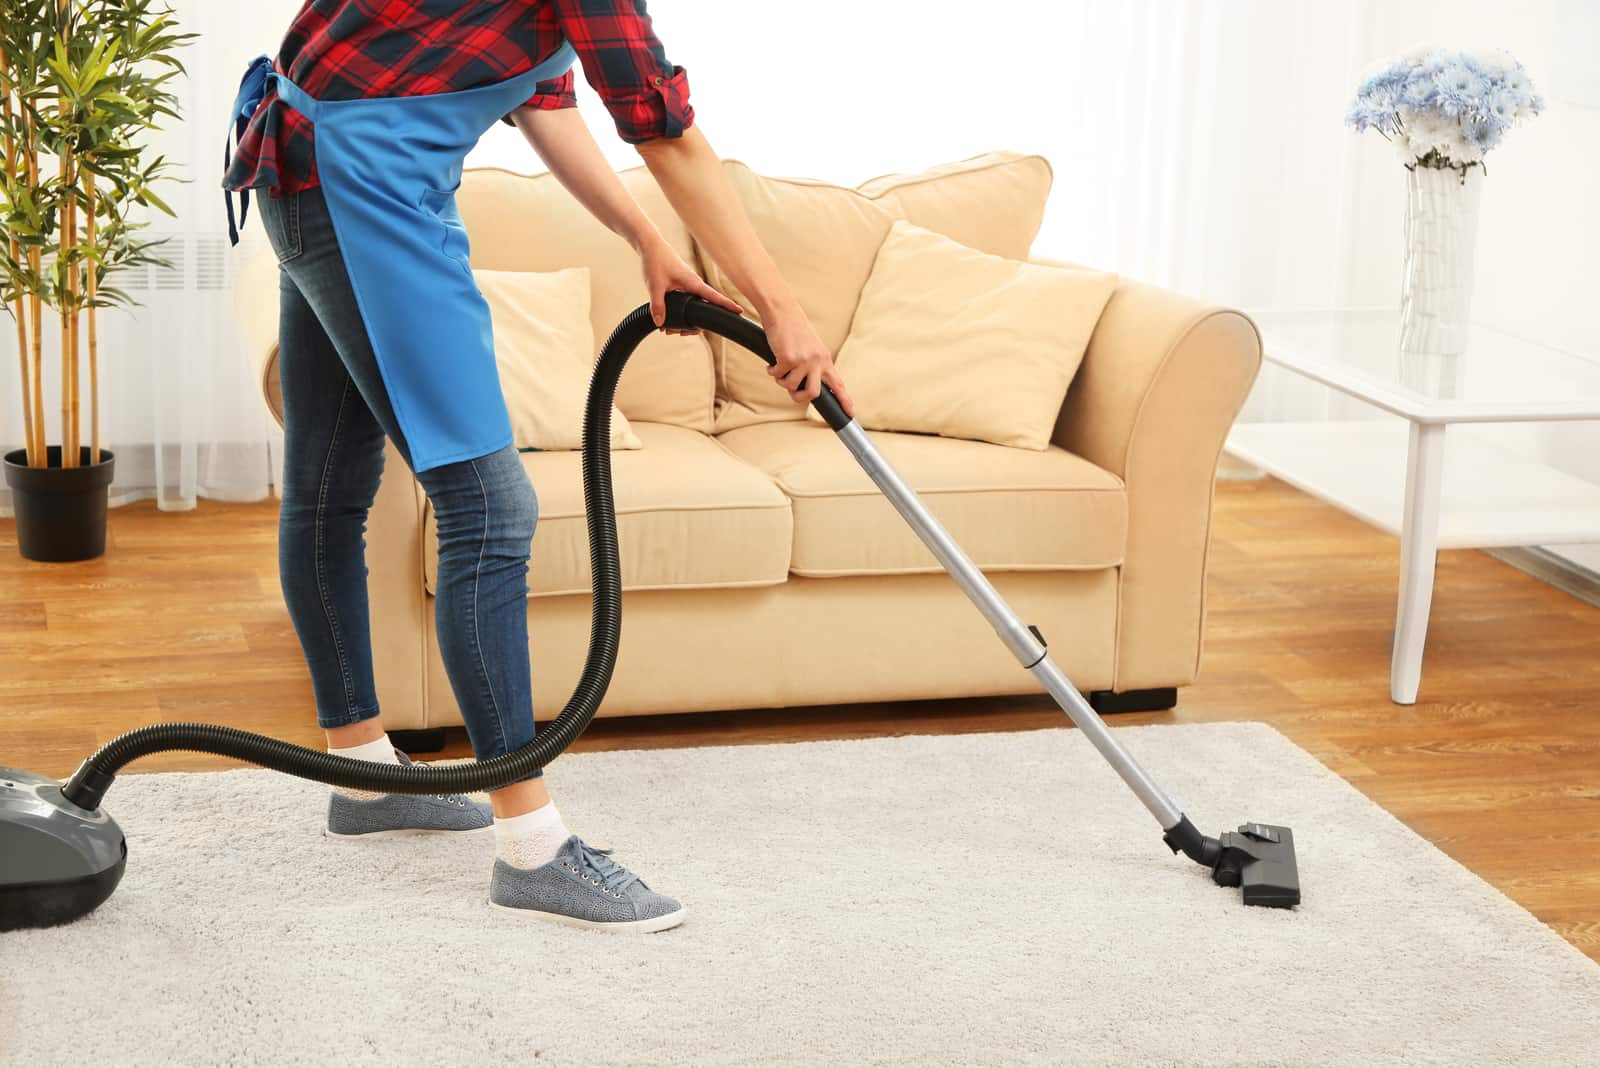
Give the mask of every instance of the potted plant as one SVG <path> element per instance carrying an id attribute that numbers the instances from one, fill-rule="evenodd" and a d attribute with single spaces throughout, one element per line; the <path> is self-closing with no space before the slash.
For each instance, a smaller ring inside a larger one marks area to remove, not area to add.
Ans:
<path id="1" fill-rule="evenodd" d="M 147 224 L 128 218 L 140 206 L 173 212 L 151 189 L 170 169 L 162 156 L 146 162 L 141 137 L 165 117 L 177 118 L 176 99 L 166 84 L 184 70 L 174 52 L 195 35 L 176 32 L 172 11 L 153 0 L 0 0 L 0 212 L 8 235 L 0 244 L 0 299 L 14 322 L 21 375 L 24 446 L 5 455 L 5 474 L 13 496 L 21 554 L 37 561 L 90 559 L 104 552 L 107 497 L 115 457 L 100 441 L 97 309 L 133 302 L 109 281 L 120 268 L 163 262 L 137 234 Z M 42 366 L 46 306 L 61 340 L 60 445 L 47 445 Z M 88 362 L 90 442 L 82 444 L 81 357 Z"/>

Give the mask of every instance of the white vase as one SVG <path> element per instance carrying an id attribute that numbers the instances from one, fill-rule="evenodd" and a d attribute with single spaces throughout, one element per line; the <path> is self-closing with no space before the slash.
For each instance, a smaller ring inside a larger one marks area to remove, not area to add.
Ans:
<path id="1" fill-rule="evenodd" d="M 1417 166 L 1408 170 L 1408 198 L 1405 222 L 1405 257 L 1401 290 L 1400 343 L 1402 371 L 1406 378 L 1424 377 L 1435 395 L 1455 376 L 1454 359 L 1466 350 L 1474 272 L 1474 255 L 1483 172 L 1481 167 L 1469 167 L 1464 176 L 1459 169 L 1439 169 Z M 1428 359 L 1407 361 L 1408 355 Z"/>

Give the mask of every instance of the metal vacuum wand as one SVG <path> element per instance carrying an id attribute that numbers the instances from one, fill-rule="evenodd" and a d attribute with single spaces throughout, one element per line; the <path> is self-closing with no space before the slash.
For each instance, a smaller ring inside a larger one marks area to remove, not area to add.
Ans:
<path id="1" fill-rule="evenodd" d="M 814 406 L 876 485 L 988 621 L 1025 669 L 1034 675 L 1156 819 L 1170 848 L 1209 868 L 1217 884 L 1242 887 L 1245 904 L 1290 908 L 1299 903 L 1300 894 L 1292 831 L 1285 827 L 1250 822 L 1218 839 L 1203 835 L 1120 743 L 1047 652 L 1046 641 L 1037 628 L 1024 622 L 877 449 L 865 431 L 844 410 L 825 383 Z M 735 341 L 772 364 L 776 361 L 764 333 L 754 323 L 701 299 L 677 291 L 667 296 L 667 328 L 704 328 Z"/>

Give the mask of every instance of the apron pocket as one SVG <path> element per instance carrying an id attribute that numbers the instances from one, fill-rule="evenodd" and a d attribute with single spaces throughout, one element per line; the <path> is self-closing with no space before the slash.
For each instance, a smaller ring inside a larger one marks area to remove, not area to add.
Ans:
<path id="1" fill-rule="evenodd" d="M 420 205 L 424 211 L 435 219 L 441 227 L 440 248 L 446 256 L 457 261 L 470 273 L 470 244 L 469 237 L 454 198 L 456 189 L 442 190 L 426 188 Z"/>

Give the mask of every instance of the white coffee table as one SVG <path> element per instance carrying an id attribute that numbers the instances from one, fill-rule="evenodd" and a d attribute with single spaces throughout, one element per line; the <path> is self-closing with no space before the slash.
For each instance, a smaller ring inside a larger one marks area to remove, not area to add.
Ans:
<path id="1" fill-rule="evenodd" d="M 1270 312 L 1253 315 L 1263 334 L 1266 360 L 1358 400 L 1378 412 L 1345 402 L 1349 415 L 1318 422 L 1247 423 L 1236 426 L 1227 441 L 1227 452 L 1401 539 L 1400 584 L 1391 666 L 1391 698 L 1400 705 L 1416 702 L 1438 549 L 1600 542 L 1600 486 L 1471 435 L 1452 435 L 1447 456 L 1446 431 L 1451 424 L 1600 420 L 1600 362 L 1475 324 L 1467 353 L 1453 359 L 1402 359 L 1398 353 L 1398 314 L 1388 310 L 1350 309 L 1313 312 Z"/>

